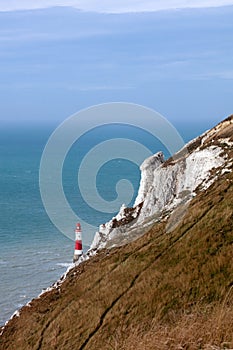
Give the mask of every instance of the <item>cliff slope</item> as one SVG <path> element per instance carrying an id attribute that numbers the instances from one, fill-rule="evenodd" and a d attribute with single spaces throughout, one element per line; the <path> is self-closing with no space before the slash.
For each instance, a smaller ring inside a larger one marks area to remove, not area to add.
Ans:
<path id="1" fill-rule="evenodd" d="M 77 349 L 81 350 L 138 349 L 142 350 L 169 349 L 220 349 L 233 348 L 233 249 L 233 175 L 232 171 L 233 147 L 233 126 L 232 117 L 209 132 L 207 142 L 204 147 L 222 145 L 221 159 L 225 159 L 224 164 L 211 168 L 208 178 L 209 186 L 204 187 L 203 180 L 195 189 L 195 195 L 189 197 L 187 208 L 180 217 L 177 213 L 175 223 L 170 219 L 174 213 L 172 206 L 160 213 L 159 218 L 150 217 L 150 228 L 144 235 L 123 246 L 110 249 L 102 249 L 94 256 L 70 270 L 65 279 L 52 289 L 22 308 L 16 316 L 12 318 L 2 331 L 0 346 L 0 350 L 29 349 Z M 138 220 L 138 230 L 145 227 L 144 221 Z M 166 166 L 178 160 L 172 159 L 161 166 Z M 200 143 L 196 140 L 196 145 L 192 144 L 192 148 L 200 147 Z M 142 214 L 143 206 L 138 210 Z"/>

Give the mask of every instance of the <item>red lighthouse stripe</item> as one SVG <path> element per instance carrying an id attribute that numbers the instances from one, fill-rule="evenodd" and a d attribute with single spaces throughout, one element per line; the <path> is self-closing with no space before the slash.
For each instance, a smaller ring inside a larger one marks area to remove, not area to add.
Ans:
<path id="1" fill-rule="evenodd" d="M 75 244 L 75 250 L 82 250 L 82 242 L 80 241 L 76 241 Z"/>

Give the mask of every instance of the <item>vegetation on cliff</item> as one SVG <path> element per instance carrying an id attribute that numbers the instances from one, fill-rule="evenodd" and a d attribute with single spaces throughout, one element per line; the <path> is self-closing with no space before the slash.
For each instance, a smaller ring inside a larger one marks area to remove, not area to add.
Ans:
<path id="1" fill-rule="evenodd" d="M 166 216 L 152 227 L 145 235 L 123 247 L 100 251 L 97 255 L 82 263 L 71 270 L 62 284 L 21 309 L 19 317 L 14 317 L 4 329 L 0 338 L 0 350 L 54 349 L 101 350 L 120 349 L 124 350 L 189 349 L 208 349 L 212 350 L 233 348 L 233 210 L 233 175 L 231 166 L 205 191 L 199 191 L 188 207 L 184 219 L 172 230 L 167 230 L 167 220 Z M 228 154 L 233 159 L 233 149 Z"/>

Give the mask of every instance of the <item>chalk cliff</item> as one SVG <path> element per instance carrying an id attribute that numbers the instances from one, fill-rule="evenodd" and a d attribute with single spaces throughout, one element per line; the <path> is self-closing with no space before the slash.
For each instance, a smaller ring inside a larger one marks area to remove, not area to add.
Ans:
<path id="1" fill-rule="evenodd" d="M 133 208 L 122 207 L 118 215 L 99 229 L 89 253 L 48 289 L 19 310 L 14 315 L 0 330 L 0 350 L 51 350 L 55 349 L 100 350 L 116 349 L 125 350 L 166 350 L 189 349 L 217 350 L 233 348 L 233 277 L 232 273 L 233 259 L 232 251 L 233 233 L 233 118 L 230 117 L 217 126 L 190 143 L 171 159 L 165 161 L 161 152 L 142 163 L 142 177 L 139 192 Z"/>
<path id="2" fill-rule="evenodd" d="M 89 254 L 101 249 L 122 245 L 141 236 L 149 228 L 151 224 L 162 219 L 165 216 L 172 212 L 173 214 L 168 225 L 168 229 L 179 223 L 186 211 L 189 201 L 195 196 L 197 191 L 204 191 L 224 172 L 228 172 L 232 164 L 229 160 L 229 152 L 233 144 L 232 136 L 233 120 L 231 116 L 212 129 L 190 142 L 181 150 L 171 158 L 165 161 L 162 151 L 145 160 L 140 167 L 141 171 L 141 180 L 137 198 L 136 199 L 133 208 L 128 208 L 123 204 L 117 216 L 105 224 L 101 225 L 93 240 Z"/>

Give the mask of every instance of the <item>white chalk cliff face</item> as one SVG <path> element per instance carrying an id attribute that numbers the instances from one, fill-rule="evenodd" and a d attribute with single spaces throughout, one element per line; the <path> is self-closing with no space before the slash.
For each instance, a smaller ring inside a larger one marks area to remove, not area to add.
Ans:
<path id="1" fill-rule="evenodd" d="M 191 199 L 196 195 L 196 191 L 204 191 L 220 176 L 227 172 L 232 171 L 232 160 L 228 155 L 233 146 L 233 117 L 231 116 L 214 128 L 189 143 L 179 152 L 167 161 L 165 161 L 162 151 L 145 160 L 140 168 L 141 172 L 141 180 L 137 198 L 136 199 L 133 208 L 128 208 L 123 205 L 116 217 L 107 223 L 100 226 L 98 231 L 95 236 L 89 252 L 90 254 L 104 248 L 109 248 L 122 245 L 137 238 L 145 232 L 151 224 L 159 220 L 166 215 L 171 215 L 178 208 L 184 208 Z M 180 221 L 183 215 L 179 215 Z"/>

